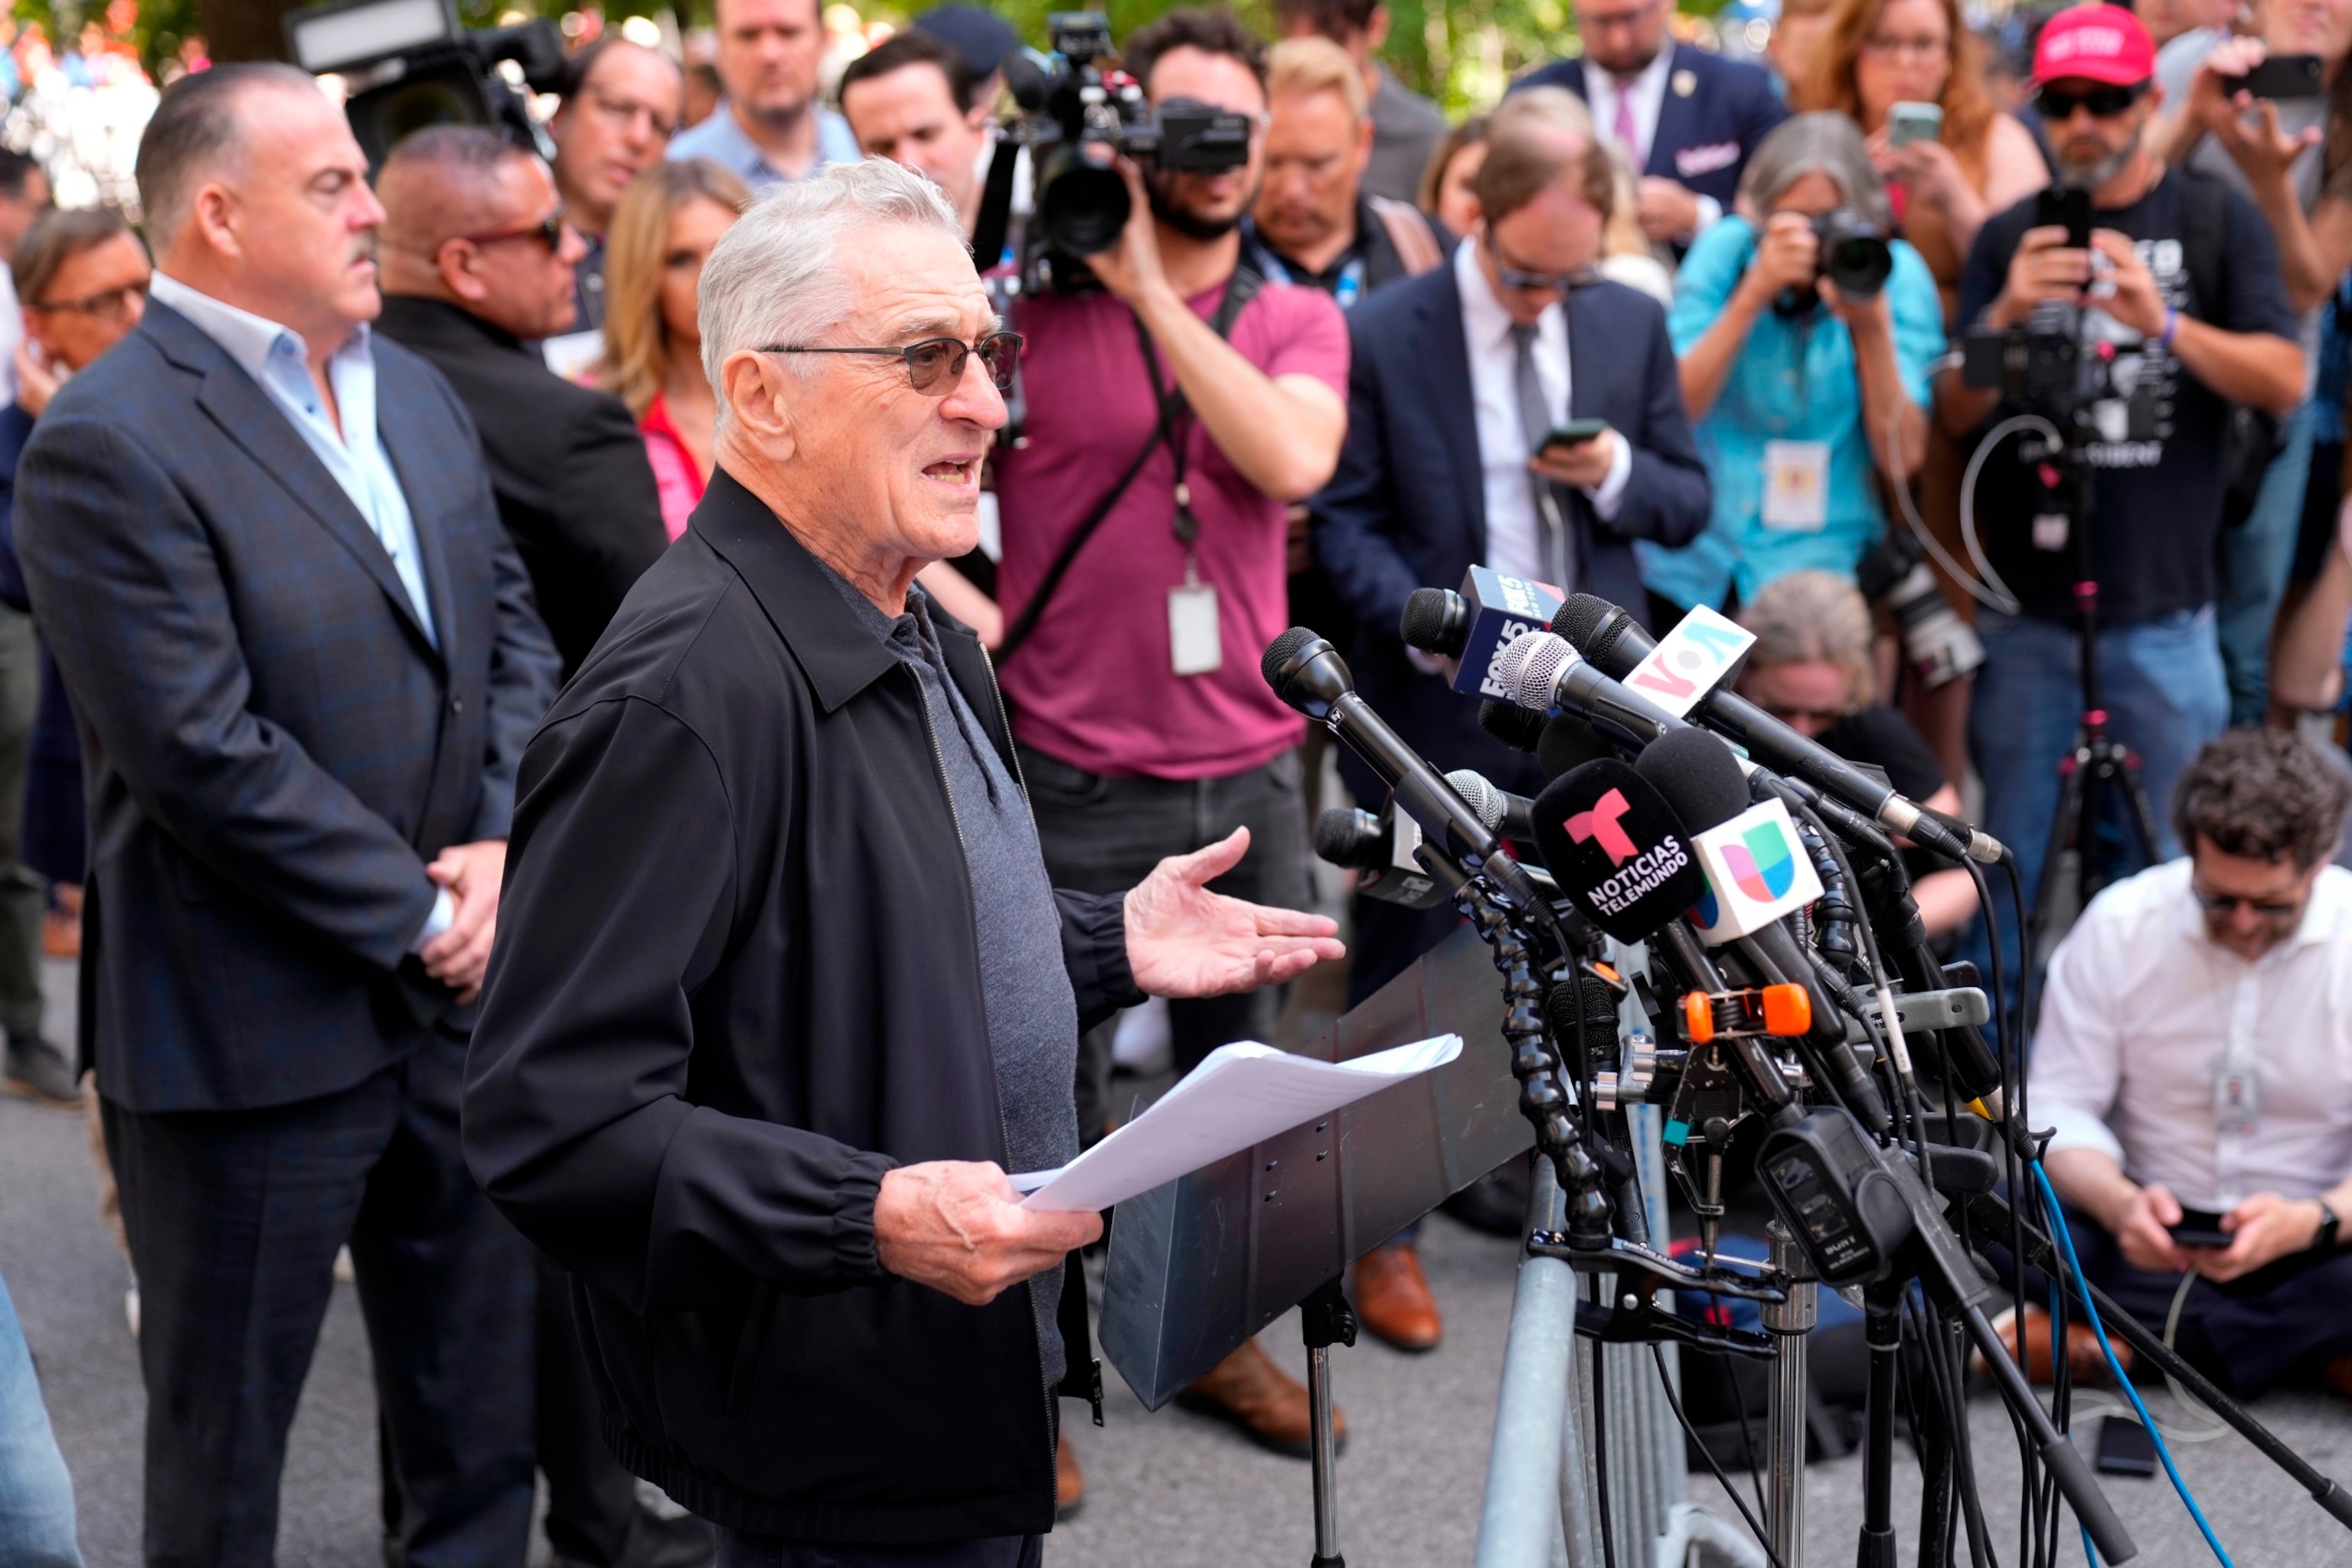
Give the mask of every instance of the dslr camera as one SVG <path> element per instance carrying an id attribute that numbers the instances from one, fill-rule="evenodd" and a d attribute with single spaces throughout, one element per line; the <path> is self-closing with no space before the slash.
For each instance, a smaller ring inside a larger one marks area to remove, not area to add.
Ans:
<path id="1" fill-rule="evenodd" d="M 1893 258 L 1886 233 L 1857 211 L 1843 207 L 1813 217 L 1810 223 L 1818 243 L 1815 280 L 1810 287 L 1784 289 L 1775 303 L 1776 311 L 1785 316 L 1801 315 L 1819 303 L 1818 281 L 1826 277 L 1847 300 L 1865 300 L 1879 295 L 1892 271 Z"/>
<path id="2" fill-rule="evenodd" d="M 1116 245 L 1131 212 L 1131 198 L 1113 160 L 1121 153 L 1162 170 L 1215 173 L 1240 167 L 1248 160 L 1251 129 L 1247 117 L 1188 100 L 1172 100 L 1154 111 L 1138 80 L 1104 63 L 1115 57 L 1109 25 L 1103 12 L 1055 13 L 1047 18 L 1053 53 L 1042 58 L 1024 53 L 1006 61 L 1006 81 L 1024 115 L 1013 133 L 1031 149 L 1035 174 L 1034 214 L 1028 225 L 1022 267 L 1025 287 L 1071 291 L 1097 286 L 1083 259 Z"/>
<path id="3" fill-rule="evenodd" d="M 313 75 L 339 74 L 346 79 L 346 117 L 372 169 L 379 168 L 395 142 L 412 132 L 437 124 L 483 125 L 501 130 L 552 162 L 553 145 L 530 115 L 522 89 L 542 93 L 557 90 L 566 59 L 560 33 L 543 18 L 475 33 L 463 30 L 451 0 L 326 0 L 285 13 L 282 21 L 289 59 Z"/>

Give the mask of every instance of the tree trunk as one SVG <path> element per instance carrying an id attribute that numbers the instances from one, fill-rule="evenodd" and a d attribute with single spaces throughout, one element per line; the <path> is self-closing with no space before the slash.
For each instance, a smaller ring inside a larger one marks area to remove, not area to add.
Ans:
<path id="1" fill-rule="evenodd" d="M 292 6 L 289 0 L 201 0 L 200 12 L 210 58 L 218 62 L 283 59 L 286 54 L 280 18 Z"/>

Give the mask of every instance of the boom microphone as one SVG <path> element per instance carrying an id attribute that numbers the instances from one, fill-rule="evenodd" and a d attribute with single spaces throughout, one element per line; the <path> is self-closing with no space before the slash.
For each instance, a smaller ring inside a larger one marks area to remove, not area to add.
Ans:
<path id="1" fill-rule="evenodd" d="M 2007 852 L 1998 840 L 1974 827 L 1931 813 L 1735 693 L 1715 689 L 1697 699 L 1695 708 L 1707 726 L 1740 743 L 1756 761 L 1780 773 L 1801 779 L 1866 814 L 1889 829 L 1946 856 L 1997 864 Z M 1552 627 L 1595 667 L 1614 676 L 1628 677 L 1657 644 L 1624 609 L 1592 595 L 1576 595 L 1564 601 Z"/>
<path id="2" fill-rule="evenodd" d="M 1568 641 L 1548 632 L 1534 632 L 1517 638 L 1497 656 L 1495 669 L 1508 699 L 1533 711 L 1564 707 L 1574 710 L 1599 728 L 1617 733 L 1637 748 L 1673 730 L 1688 727 L 1684 721 L 1629 690 L 1582 658 Z"/>
<path id="3" fill-rule="evenodd" d="M 1493 678 L 1492 666 L 1499 652 L 1520 635 L 1545 630 L 1562 600 L 1558 588 L 1475 565 L 1466 572 L 1459 594 L 1432 587 L 1416 590 L 1408 599 L 1400 618 L 1399 634 L 1409 647 L 1459 661 L 1451 685 L 1459 693 L 1496 698 L 1505 695 Z"/>
<path id="4" fill-rule="evenodd" d="M 1653 785 L 1626 763 L 1611 758 L 1588 762 L 1550 783 L 1531 805 L 1535 841 L 1564 894 L 1600 929 L 1627 943 L 1644 941 L 1693 906 L 1706 892 L 1706 882 L 1688 845 L 1684 825 Z"/>

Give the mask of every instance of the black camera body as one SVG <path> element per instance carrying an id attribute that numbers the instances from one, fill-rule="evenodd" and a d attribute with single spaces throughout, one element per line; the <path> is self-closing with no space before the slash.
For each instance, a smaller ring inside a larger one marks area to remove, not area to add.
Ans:
<path id="1" fill-rule="evenodd" d="M 1842 207 L 1811 218 L 1818 247 L 1814 284 L 1804 289 L 1786 288 L 1775 303 L 1776 311 L 1788 317 L 1801 314 L 1819 304 L 1818 282 L 1825 278 L 1834 284 L 1844 300 L 1860 301 L 1874 298 L 1882 291 L 1894 266 L 1891 248 L 1885 231 L 1852 208 Z"/>
<path id="2" fill-rule="evenodd" d="M 475 33 L 463 30 L 449 0 L 328 0 L 285 13 L 282 22 L 289 59 L 307 71 L 344 76 L 346 117 L 372 170 L 379 167 L 394 144 L 415 131 L 440 124 L 482 125 L 503 131 L 551 161 L 554 148 L 530 116 L 523 93 L 501 68 L 511 62 L 532 92 L 553 92 L 562 77 L 565 56 L 561 34 L 543 18 Z"/>
<path id="3" fill-rule="evenodd" d="M 1014 134 L 1031 148 L 1035 173 L 1035 207 L 1025 239 L 1022 268 L 1026 286 L 1070 291 L 1098 287 L 1083 259 L 1114 247 L 1131 213 L 1129 192 L 1112 161 L 1122 154 L 1161 169 L 1216 173 L 1243 166 L 1249 157 L 1250 128 L 1247 117 L 1182 99 L 1153 110 L 1139 81 L 1102 63 L 1114 54 L 1108 16 L 1101 12 L 1055 13 L 1048 17 L 1053 53 L 1043 61 L 1025 54 L 1007 61 L 1006 80 L 1024 115 Z"/>
<path id="4" fill-rule="evenodd" d="M 2171 410 L 2159 376 L 2143 373 L 2148 352 L 2135 337 L 2118 341 L 2099 324 L 2109 321 L 2103 313 L 2060 302 L 2037 304 L 2025 321 L 2006 330 L 1973 329 L 1963 337 L 1962 379 L 1966 385 L 2000 391 L 2004 400 L 2047 418 L 2072 440 L 2113 450 L 2141 449 L 2133 466 L 2152 466 L 2171 431 Z"/>

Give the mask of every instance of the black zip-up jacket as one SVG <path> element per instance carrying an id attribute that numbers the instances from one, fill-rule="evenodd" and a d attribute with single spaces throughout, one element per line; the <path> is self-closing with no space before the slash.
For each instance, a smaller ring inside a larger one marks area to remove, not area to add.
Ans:
<path id="1" fill-rule="evenodd" d="M 526 752 L 493 963 L 467 1070 L 464 1136 L 470 1168 L 502 1212 L 569 1271 L 611 1442 L 625 1462 L 695 1512 L 728 1527 L 803 1540 L 908 1544 L 1046 1531 L 1054 1513 L 1051 1416 L 1025 1287 L 977 1309 L 882 1272 L 877 1261 L 872 1210 L 882 1174 L 899 1163 L 1005 1160 L 1004 1137 L 982 1007 L 972 894 L 943 772 L 915 677 L 855 616 L 824 568 L 761 503 L 721 471 L 681 541 L 642 578 Z M 1139 998 L 1126 962 L 1121 900 L 1060 893 L 1064 949 L 1084 1026 Z M 1010 767 L 1013 747 L 988 660 L 970 631 L 938 619 L 951 674 Z"/>

